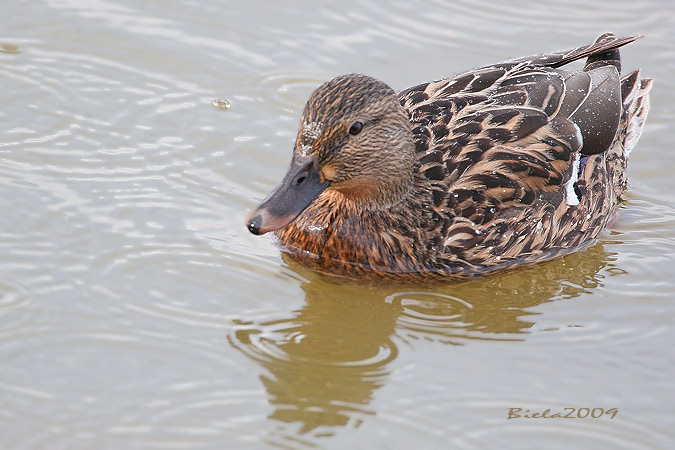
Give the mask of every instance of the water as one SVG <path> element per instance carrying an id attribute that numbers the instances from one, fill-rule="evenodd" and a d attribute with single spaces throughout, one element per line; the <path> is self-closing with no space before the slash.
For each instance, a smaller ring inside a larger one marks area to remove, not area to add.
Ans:
<path id="1" fill-rule="evenodd" d="M 674 10 L 670 1 L 506 3 L 478 8 L 475 2 L 364 2 L 350 5 L 309 2 L 162 2 L 46 0 L 4 3 L 0 8 L 0 195 L 3 213 L 0 217 L 0 442 L 2 449 L 107 448 L 584 448 L 669 448 L 675 437 L 673 270 L 675 251 L 674 162 L 670 134 L 675 96 Z M 550 263 L 474 281 L 447 285 L 372 286 L 330 281 L 284 260 L 268 238 L 253 237 L 243 226 L 244 215 L 280 180 L 286 169 L 303 104 L 314 87 L 339 73 L 362 72 L 382 79 L 397 89 L 508 58 L 586 44 L 608 29 L 619 35 L 648 34 L 623 50 L 625 69 L 640 67 L 656 80 L 647 127 L 630 160 L 628 200 L 610 230 L 591 249 Z M 615 418 L 507 419 L 509 408 L 565 413 L 564 408 L 619 409 Z"/>

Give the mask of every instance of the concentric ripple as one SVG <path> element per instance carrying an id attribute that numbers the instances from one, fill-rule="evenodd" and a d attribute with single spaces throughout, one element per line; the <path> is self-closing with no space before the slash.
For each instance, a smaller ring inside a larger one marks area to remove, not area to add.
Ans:
<path id="1" fill-rule="evenodd" d="M 401 311 L 398 321 L 398 326 L 405 329 L 414 330 L 419 332 L 464 335 L 466 331 L 472 324 L 464 321 L 467 316 L 467 311 L 473 308 L 471 304 L 459 298 L 439 293 L 418 291 L 409 291 L 407 292 L 399 292 L 387 296 L 385 300 Z"/>
<path id="2" fill-rule="evenodd" d="M 299 432 L 312 434 L 333 433 L 333 426 L 357 426 L 371 411 L 369 405 L 374 392 L 384 383 L 389 374 L 389 366 L 399 353 L 390 338 L 394 318 L 390 315 L 377 314 L 378 320 L 373 321 L 373 312 L 356 303 L 335 305 L 316 298 L 294 315 L 271 318 L 258 317 L 254 320 L 237 320 L 228 338 L 231 345 L 266 369 L 262 379 L 274 410 L 271 417 L 283 422 L 298 424 Z"/>
<path id="3" fill-rule="evenodd" d="M 382 367 L 396 358 L 397 352 L 396 347 L 389 341 L 377 346 L 366 346 L 357 353 L 345 340 L 324 331 L 317 333 L 316 325 L 289 319 L 280 319 L 259 324 L 241 323 L 236 324 L 231 342 L 250 357 L 265 363 L 309 364 L 319 367 L 353 367 L 364 373 L 376 376 L 382 371 Z M 352 328 L 348 333 L 358 332 Z"/>

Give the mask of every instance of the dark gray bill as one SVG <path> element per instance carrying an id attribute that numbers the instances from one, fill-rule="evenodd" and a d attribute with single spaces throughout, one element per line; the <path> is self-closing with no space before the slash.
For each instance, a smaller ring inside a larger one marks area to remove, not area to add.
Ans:
<path id="1" fill-rule="evenodd" d="M 294 158 L 288 171 L 281 183 L 274 191 L 247 215 L 246 223 L 248 230 L 252 233 L 258 235 L 277 230 L 287 225 L 291 222 L 329 185 L 328 181 L 321 181 L 318 168 L 318 163 L 314 157 L 300 157 Z"/>

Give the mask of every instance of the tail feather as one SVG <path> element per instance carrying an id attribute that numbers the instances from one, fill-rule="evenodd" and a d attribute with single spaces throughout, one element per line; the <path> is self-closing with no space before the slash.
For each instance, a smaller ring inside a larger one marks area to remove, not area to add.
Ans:
<path id="1" fill-rule="evenodd" d="M 649 95 L 653 80 L 641 78 L 639 69 L 622 78 L 622 94 L 624 110 L 626 111 L 626 133 L 624 141 L 624 151 L 626 158 L 630 152 L 637 142 L 642 132 L 649 109 L 650 104 Z"/>
<path id="2" fill-rule="evenodd" d="M 577 48 L 568 52 L 562 56 L 561 60 L 552 65 L 552 67 L 560 67 L 573 61 L 588 57 L 589 59 L 587 64 L 591 64 L 598 59 L 608 60 L 616 60 L 620 72 L 620 61 L 618 57 L 618 52 L 613 52 L 613 50 L 632 42 L 643 36 L 635 36 L 624 38 L 618 38 L 611 33 L 605 33 L 597 38 L 593 44 L 586 46 Z"/>

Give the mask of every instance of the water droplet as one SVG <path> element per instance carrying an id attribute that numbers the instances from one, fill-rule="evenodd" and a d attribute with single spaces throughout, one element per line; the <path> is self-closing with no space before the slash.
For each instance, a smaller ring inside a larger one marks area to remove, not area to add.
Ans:
<path id="1" fill-rule="evenodd" d="M 211 103 L 212 107 L 219 110 L 227 110 L 231 108 L 231 102 L 228 100 L 213 99 Z"/>
<path id="2" fill-rule="evenodd" d="M 1 45 L 0 43 L 0 51 L 6 53 L 20 53 L 19 47 L 15 45 L 11 44 L 2 43 Z"/>

